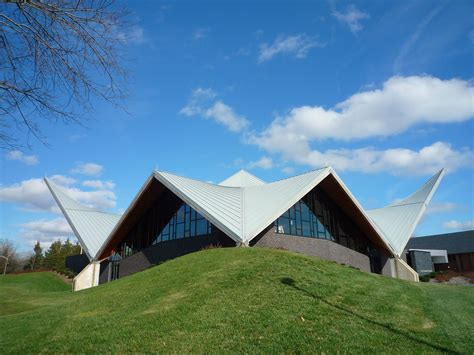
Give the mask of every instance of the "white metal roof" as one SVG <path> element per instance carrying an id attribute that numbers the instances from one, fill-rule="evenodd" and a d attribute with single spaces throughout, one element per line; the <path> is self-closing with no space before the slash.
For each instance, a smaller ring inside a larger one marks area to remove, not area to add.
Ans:
<path id="1" fill-rule="evenodd" d="M 191 179 L 164 172 L 155 171 L 154 176 L 176 195 L 237 242 L 242 241 L 241 237 L 242 233 L 242 193 L 241 188 L 222 186 Z"/>
<path id="2" fill-rule="evenodd" d="M 332 168 L 327 167 L 271 183 L 266 183 L 243 170 L 235 174 L 218 185 L 187 178 L 164 172 L 154 171 L 144 186 L 148 186 L 155 178 L 162 184 L 239 244 L 246 244 L 322 181 L 326 177 L 331 174 L 380 237 L 389 250 L 395 254 L 400 255 L 444 174 L 443 169 L 412 195 L 407 198 L 380 209 L 365 211 Z M 98 257 L 98 253 L 106 247 L 106 240 L 111 240 L 113 234 L 142 196 L 143 188 L 119 221 L 120 216 L 95 211 L 78 203 L 70 198 L 57 186 L 45 179 L 57 202 L 87 253 L 92 258 Z"/>
<path id="3" fill-rule="evenodd" d="M 119 215 L 97 211 L 81 204 L 71 198 L 58 186 L 45 177 L 45 182 L 72 229 L 76 237 L 79 241 L 84 251 L 91 260 L 95 258 L 100 248 L 104 243 L 107 237 L 110 233 L 117 223 L 120 217 Z"/>
<path id="4" fill-rule="evenodd" d="M 250 186 L 242 188 L 244 209 L 242 218 L 243 220 L 243 232 L 241 237 L 243 242 L 248 242 L 260 233 L 264 229 L 309 192 L 330 173 L 330 168 L 324 168 L 314 171 L 264 185 Z"/>
<path id="5" fill-rule="evenodd" d="M 260 185 L 264 185 L 265 183 L 264 181 L 253 175 L 245 170 L 241 170 L 218 184 L 222 186 L 237 187 L 243 187 Z"/>
<path id="6" fill-rule="evenodd" d="M 419 189 L 414 193 L 403 200 L 397 201 L 383 208 L 367 210 L 369 216 L 381 230 L 394 249 L 395 253 L 400 256 L 413 233 L 426 208 L 444 175 L 444 168 L 430 179 Z"/>

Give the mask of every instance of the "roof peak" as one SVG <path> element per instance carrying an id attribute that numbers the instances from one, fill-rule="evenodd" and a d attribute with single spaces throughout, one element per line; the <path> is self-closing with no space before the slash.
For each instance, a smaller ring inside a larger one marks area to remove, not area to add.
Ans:
<path id="1" fill-rule="evenodd" d="M 232 175 L 217 185 L 231 187 L 243 187 L 261 185 L 267 184 L 264 181 L 247 171 L 248 170 L 241 169 L 236 173 Z"/>

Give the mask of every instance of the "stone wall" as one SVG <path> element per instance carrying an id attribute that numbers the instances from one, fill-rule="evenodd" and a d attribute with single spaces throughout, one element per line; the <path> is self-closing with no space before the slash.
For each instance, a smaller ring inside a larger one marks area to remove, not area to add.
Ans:
<path id="1" fill-rule="evenodd" d="M 370 261 L 368 256 L 328 240 L 315 238 L 289 235 L 276 233 L 273 228 L 270 228 L 256 239 L 251 246 L 261 247 L 280 248 L 308 255 L 315 256 L 325 259 L 352 266 L 363 271 L 370 272 Z"/>

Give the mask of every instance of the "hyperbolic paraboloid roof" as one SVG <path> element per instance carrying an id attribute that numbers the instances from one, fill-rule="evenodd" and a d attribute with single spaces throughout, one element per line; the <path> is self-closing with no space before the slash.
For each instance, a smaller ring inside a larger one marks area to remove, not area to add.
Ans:
<path id="1" fill-rule="evenodd" d="M 249 173 L 242 170 L 217 185 L 155 170 L 128 209 L 122 217 L 92 210 L 79 204 L 64 194 L 64 192 L 46 179 L 47 183 L 57 202 L 90 258 L 96 258 L 101 255 L 121 224 L 125 222 L 127 216 L 135 207 L 138 200 L 142 199 L 147 186 L 155 181 L 159 182 L 239 244 L 247 244 L 281 215 L 330 175 L 358 211 L 359 215 L 392 254 L 400 255 L 440 181 L 445 172 L 441 171 L 426 183 L 422 188 L 406 199 L 383 208 L 365 212 L 331 167 L 320 169 L 271 183 L 266 183 Z"/>
<path id="2" fill-rule="evenodd" d="M 58 186 L 48 179 L 44 178 L 46 183 L 53 196 L 80 243 L 84 251 L 90 260 L 94 259 L 104 242 L 119 220 L 121 215 L 101 212 L 90 208 L 79 203 L 70 197 Z"/>
<path id="3" fill-rule="evenodd" d="M 393 203 L 383 208 L 368 210 L 367 213 L 370 217 L 384 233 L 398 256 L 402 253 L 419 221 L 425 212 L 426 208 L 444 175 L 444 168 L 434 176 L 419 189 L 415 193 L 404 199 Z"/>

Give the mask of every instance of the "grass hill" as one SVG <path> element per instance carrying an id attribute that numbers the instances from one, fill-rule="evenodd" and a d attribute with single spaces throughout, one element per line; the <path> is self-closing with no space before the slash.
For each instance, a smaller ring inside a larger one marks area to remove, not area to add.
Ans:
<path id="1" fill-rule="evenodd" d="M 219 352 L 387 352 L 460 352 L 471 353 L 474 349 L 474 288 L 467 286 L 448 286 L 411 283 L 366 273 L 331 262 L 283 251 L 254 248 L 231 248 L 206 250 L 169 261 L 145 271 L 93 289 L 72 293 L 69 286 L 51 273 L 38 273 L 0 277 L 0 348 L 4 353 L 59 352 Z"/>

